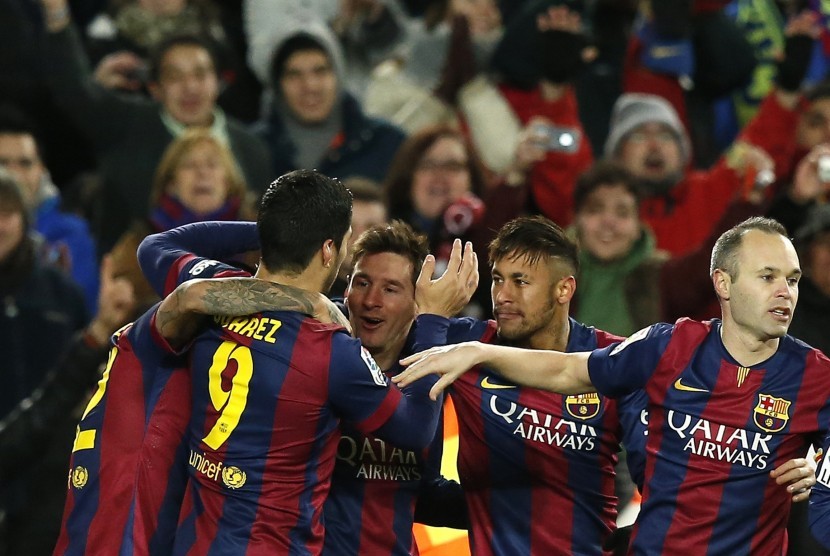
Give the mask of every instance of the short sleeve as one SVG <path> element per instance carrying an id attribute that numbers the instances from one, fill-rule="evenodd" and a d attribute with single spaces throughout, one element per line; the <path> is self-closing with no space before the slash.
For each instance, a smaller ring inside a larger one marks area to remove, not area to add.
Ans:
<path id="1" fill-rule="evenodd" d="M 659 323 L 638 331 L 624 341 L 593 351 L 588 360 L 588 368 L 591 381 L 597 391 L 606 396 L 616 398 L 643 388 L 654 373 L 671 336 L 673 326 L 663 323 Z"/>

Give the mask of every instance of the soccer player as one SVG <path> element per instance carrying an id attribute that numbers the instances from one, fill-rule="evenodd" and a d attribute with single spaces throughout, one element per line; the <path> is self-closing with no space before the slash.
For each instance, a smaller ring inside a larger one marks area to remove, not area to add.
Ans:
<path id="1" fill-rule="evenodd" d="M 809 443 L 826 434 L 830 417 L 830 361 L 820 352 L 786 334 L 798 298 L 799 260 L 783 227 L 773 220 L 753 217 L 721 235 L 714 248 L 710 270 L 723 318 L 701 323 L 682 318 L 673 325 L 658 323 L 638 332 L 620 344 L 589 352 L 571 354 L 471 343 L 429 350 L 402 361 L 410 366 L 398 379 L 404 385 L 424 374 L 439 373 L 443 375 L 431 391 L 434 396 L 472 366 L 483 364 L 517 384 L 568 394 L 595 390 L 613 397 L 643 388 L 647 395 L 649 416 L 643 501 L 632 545 L 635 554 L 682 553 L 694 546 L 708 553 L 780 554 L 786 543 L 786 526 L 791 500 L 789 494 L 770 479 L 770 470 L 778 463 L 805 454 Z M 823 518 L 813 522 L 813 531 L 818 535 Z"/>
<path id="2" fill-rule="evenodd" d="M 510 384 L 483 367 L 457 381 L 450 392 L 459 421 L 459 474 L 470 512 L 470 541 L 472 554 L 602 554 L 602 545 L 615 526 L 614 469 L 620 442 L 636 443 L 641 409 L 644 405 L 637 394 L 619 402 L 590 393 L 563 396 Z M 425 316 L 435 328 L 444 326 L 447 344 L 476 339 L 486 342 L 560 351 L 582 351 L 611 344 L 620 338 L 584 325 L 569 317 L 569 306 L 576 287 L 574 276 L 578 267 L 576 247 L 558 226 L 543 217 L 519 217 L 503 227 L 488 248 L 492 275 L 491 293 L 495 320 L 449 319 Z M 546 520 L 533 520 L 527 517 L 544 510 Z"/>
<path id="3" fill-rule="evenodd" d="M 434 438 L 440 406 L 427 398 L 425 388 L 413 388 L 405 395 L 395 389 L 369 353 L 341 327 L 323 325 L 295 312 L 265 312 L 238 319 L 216 318 L 192 344 L 190 352 L 193 404 L 188 455 L 190 478 L 174 546 L 174 554 L 220 552 L 320 553 L 323 542 L 322 504 L 328 492 L 339 437 L 338 428 L 341 419 L 350 420 L 362 433 L 372 432 L 404 449 L 421 450 Z M 257 277 L 314 292 L 327 292 L 344 257 L 349 231 L 351 198 L 340 182 L 311 171 L 295 171 L 278 178 L 263 195 L 257 224 L 262 255 Z M 156 326 L 165 331 L 166 324 L 160 316 Z"/>
<path id="4" fill-rule="evenodd" d="M 187 474 L 174 461 L 189 414 L 189 380 L 185 361 L 173 356 L 153 327 L 156 306 L 134 322 L 115 333 L 103 376 L 79 423 L 70 463 L 67 497 L 61 532 L 54 554 L 94 554 L 111 552 L 123 544 L 124 553 L 169 553 Z M 282 294 L 254 304 L 239 302 L 230 307 L 216 306 L 195 289 L 190 292 L 199 296 L 190 306 L 197 307 L 196 301 L 206 302 L 199 312 L 232 315 L 244 314 L 264 308 L 302 308 L 329 323 L 328 301 L 322 296 L 292 290 L 286 294 L 283 286 L 268 286 Z M 229 256 L 241 250 L 256 248 L 258 243 L 255 233 L 245 235 L 247 224 L 231 223 L 226 233 L 194 246 L 195 250 L 212 257 Z M 241 275 L 241 271 L 213 260 L 192 255 L 182 260 L 167 285 L 167 292 L 178 283 L 198 277 Z M 134 490 L 142 465 L 153 473 L 138 492 L 144 503 L 135 503 Z M 225 285 L 217 283 L 217 288 L 227 289 Z M 182 431 L 171 436 L 171 431 Z"/>
<path id="5" fill-rule="evenodd" d="M 413 510 L 421 521 L 432 525 L 466 527 L 466 510 L 459 484 L 440 478 L 441 438 L 437 437 L 426 450 L 401 449 L 372 435 L 365 435 L 349 423 L 343 422 L 331 490 L 324 507 L 326 526 L 324 553 L 410 554 L 414 549 L 412 534 Z M 460 296 L 436 286 L 438 281 L 430 281 L 434 267 L 434 257 L 426 258 L 420 281 L 416 282 L 417 271 L 427 255 L 427 242 L 403 222 L 375 226 L 357 241 L 355 257 L 358 264 L 346 302 L 355 334 L 388 376 L 400 370 L 396 360 L 413 351 L 411 329 L 417 313 L 454 314 L 467 302 L 477 283 L 477 261 L 469 243 L 461 267 L 464 271 L 457 283 L 466 290 Z M 159 289 L 179 273 L 178 267 L 192 258 L 190 250 L 197 249 L 201 237 L 226 237 L 242 225 L 222 223 L 199 223 L 151 236 L 142 244 L 139 257 L 155 288 Z M 461 255 L 459 242 L 456 246 L 455 260 Z"/>
<path id="6" fill-rule="evenodd" d="M 459 484 L 439 476 L 443 442 L 441 429 L 425 450 L 400 448 L 345 422 L 341 426 L 342 436 L 339 442 L 331 489 L 324 505 L 326 527 L 324 554 L 361 554 L 405 556 L 419 553 L 412 533 L 413 517 L 432 525 L 467 528 L 466 509 Z M 352 257 L 354 264 L 345 300 L 353 332 L 388 377 L 400 372 L 399 358 L 427 346 L 414 346 L 413 324 L 418 313 L 451 316 L 461 310 L 475 290 L 477 283 L 477 261 L 469 243 L 465 257 L 471 264 L 465 268 L 459 284 L 470 286 L 460 305 L 447 304 L 437 289 L 428 287 L 435 260 L 427 257 L 428 241 L 400 220 L 370 228 L 354 242 Z M 421 263 L 426 260 L 418 281 Z"/>

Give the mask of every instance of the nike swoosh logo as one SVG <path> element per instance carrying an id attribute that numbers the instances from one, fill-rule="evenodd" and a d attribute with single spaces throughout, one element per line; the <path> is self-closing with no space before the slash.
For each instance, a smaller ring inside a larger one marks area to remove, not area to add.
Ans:
<path id="1" fill-rule="evenodd" d="M 498 384 L 490 382 L 489 377 L 485 376 L 481 382 L 481 387 L 485 389 L 512 389 L 517 387 L 513 385 Z"/>
<path id="2" fill-rule="evenodd" d="M 710 391 L 705 389 L 689 386 L 682 383 L 682 379 L 678 378 L 674 384 L 674 388 L 680 391 L 691 392 L 708 392 Z"/>

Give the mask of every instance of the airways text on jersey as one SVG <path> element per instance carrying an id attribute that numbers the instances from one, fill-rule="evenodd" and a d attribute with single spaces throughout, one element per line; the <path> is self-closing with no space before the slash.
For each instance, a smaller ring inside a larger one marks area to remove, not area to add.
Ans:
<path id="1" fill-rule="evenodd" d="M 682 450 L 706 458 L 757 469 L 766 469 L 768 464 L 767 458 L 771 452 L 768 444 L 774 436 L 716 423 L 670 409 L 667 413 L 667 424 L 685 444 Z"/>
<path id="2" fill-rule="evenodd" d="M 512 430 L 512 434 L 520 436 L 531 441 L 581 451 L 594 451 L 598 446 L 596 429 L 592 426 L 584 423 L 580 423 L 523 406 L 511 401 L 502 399 L 495 395 L 488 395 L 487 405 L 492 415 L 504 421 Z"/>
<path id="3" fill-rule="evenodd" d="M 369 437 L 361 437 L 355 438 L 345 433 L 339 441 L 336 459 L 348 465 L 356 478 L 367 480 L 402 481 L 421 480 L 420 466 L 415 452 L 411 450 L 405 450 L 391 445 L 377 438 Z"/>

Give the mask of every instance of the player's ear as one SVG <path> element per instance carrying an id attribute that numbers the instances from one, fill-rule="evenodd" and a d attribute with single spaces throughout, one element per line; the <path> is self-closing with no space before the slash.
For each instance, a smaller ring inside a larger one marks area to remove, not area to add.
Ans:
<path id="1" fill-rule="evenodd" d="M 570 275 L 562 278 L 558 281 L 556 285 L 555 298 L 558 303 L 563 304 L 570 302 L 575 293 L 576 287 L 576 281 L 574 276 Z"/>
<path id="2" fill-rule="evenodd" d="M 336 248 L 332 239 L 328 239 L 323 243 L 322 250 L 322 261 L 324 267 L 328 268 L 335 262 L 336 258 Z"/>
<path id="3" fill-rule="evenodd" d="M 712 276 L 713 284 L 716 293 L 719 299 L 725 301 L 730 299 L 730 293 L 732 280 L 730 275 L 725 271 L 721 269 L 715 269 Z"/>

